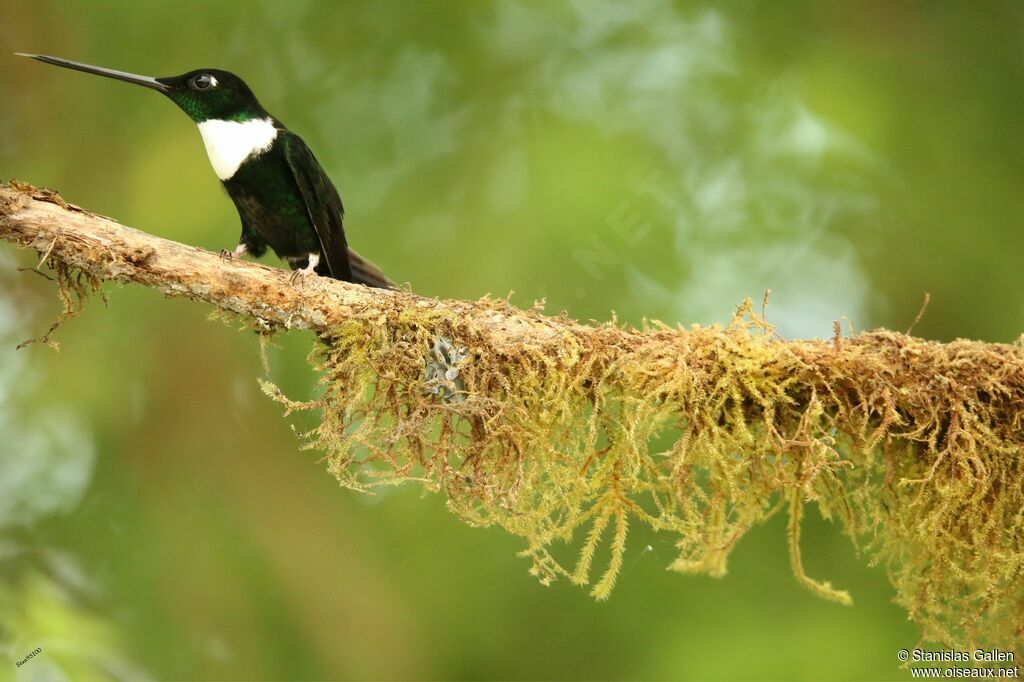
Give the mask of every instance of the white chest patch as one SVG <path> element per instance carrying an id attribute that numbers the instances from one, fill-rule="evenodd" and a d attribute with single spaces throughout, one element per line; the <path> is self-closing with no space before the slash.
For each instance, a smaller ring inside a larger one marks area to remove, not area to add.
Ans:
<path id="1" fill-rule="evenodd" d="M 271 119 L 253 119 L 246 121 L 208 120 L 198 124 L 212 167 L 220 180 L 225 181 L 231 178 L 246 159 L 261 154 L 271 147 L 277 135 L 277 131 Z"/>

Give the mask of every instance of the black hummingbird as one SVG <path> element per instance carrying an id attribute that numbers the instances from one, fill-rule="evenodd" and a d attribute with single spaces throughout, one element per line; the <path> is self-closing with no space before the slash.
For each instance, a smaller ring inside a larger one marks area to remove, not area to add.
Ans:
<path id="1" fill-rule="evenodd" d="M 237 248 L 221 253 L 228 258 L 251 254 L 258 258 L 269 247 L 294 270 L 293 277 L 315 274 L 382 288 L 396 287 L 378 268 L 348 248 L 343 225 L 344 208 L 338 192 L 305 142 L 265 110 L 244 80 L 233 74 L 219 69 L 200 69 L 176 76 L 153 78 L 44 55 L 16 53 L 42 62 L 140 85 L 163 93 L 198 124 L 212 167 L 236 206 L 243 227 Z"/>

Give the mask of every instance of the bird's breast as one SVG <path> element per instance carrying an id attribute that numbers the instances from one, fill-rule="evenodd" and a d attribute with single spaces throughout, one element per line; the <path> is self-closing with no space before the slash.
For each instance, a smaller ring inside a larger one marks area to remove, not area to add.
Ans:
<path id="1" fill-rule="evenodd" d="M 233 177 L 243 162 L 268 150 L 273 144 L 278 132 L 271 119 L 253 119 L 242 121 L 235 121 L 211 119 L 198 124 L 212 167 L 220 180 L 227 181 Z"/>

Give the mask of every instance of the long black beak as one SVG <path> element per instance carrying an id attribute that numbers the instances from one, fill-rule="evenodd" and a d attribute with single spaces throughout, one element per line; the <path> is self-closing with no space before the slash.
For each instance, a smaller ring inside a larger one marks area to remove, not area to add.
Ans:
<path id="1" fill-rule="evenodd" d="M 50 64 L 123 81 L 139 85 L 165 93 L 170 91 L 170 87 L 151 77 L 133 74 L 121 71 L 99 67 L 51 56 L 21 53 L 15 53 L 16 55 L 26 57 Z"/>

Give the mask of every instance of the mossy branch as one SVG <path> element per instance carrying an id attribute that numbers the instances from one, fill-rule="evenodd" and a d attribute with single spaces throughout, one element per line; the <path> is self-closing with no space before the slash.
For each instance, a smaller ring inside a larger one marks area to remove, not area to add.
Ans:
<path id="1" fill-rule="evenodd" d="M 313 363 L 322 372 L 322 398 L 294 403 L 267 382 L 265 392 L 291 410 L 319 410 L 321 425 L 308 435 L 308 446 L 326 451 L 331 470 L 343 484 L 360 489 L 414 480 L 445 493 L 450 510 L 472 525 L 499 525 L 524 538 L 533 573 L 546 583 L 559 577 L 590 585 L 592 566 L 602 564 L 592 594 L 606 598 L 623 563 L 628 530 L 638 522 L 674 535 L 680 555 L 671 568 L 722 576 L 730 550 L 750 528 L 787 505 L 792 568 L 800 583 L 821 596 L 848 604 L 850 596 L 805 574 L 799 545 L 802 507 L 812 501 L 826 518 L 834 519 L 873 562 L 886 565 L 901 603 L 928 639 L 946 643 L 1020 649 L 1024 634 L 1024 345 L 965 341 L 941 344 L 883 330 L 827 340 L 781 341 L 747 303 L 726 327 L 680 329 L 653 323 L 638 331 L 611 324 L 590 326 L 513 307 L 505 301 L 443 301 L 316 278 L 294 288 L 284 270 L 238 261 L 146 234 L 64 203 L 55 194 L 15 183 L 0 187 L 0 238 L 35 250 L 55 269 L 68 312 L 75 310 L 69 290 L 84 296 L 91 281 L 133 282 L 216 305 L 264 328 L 293 327 L 319 332 Z"/>

